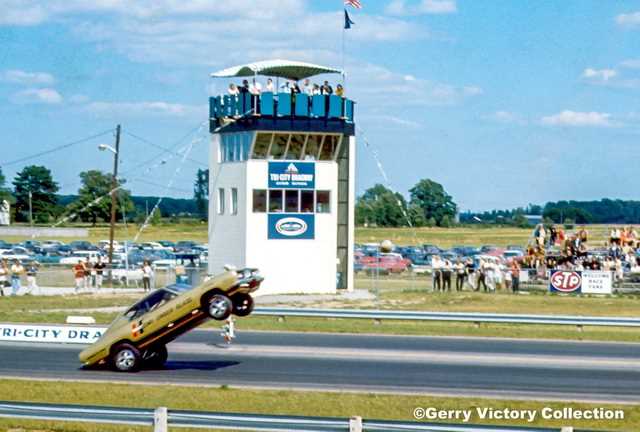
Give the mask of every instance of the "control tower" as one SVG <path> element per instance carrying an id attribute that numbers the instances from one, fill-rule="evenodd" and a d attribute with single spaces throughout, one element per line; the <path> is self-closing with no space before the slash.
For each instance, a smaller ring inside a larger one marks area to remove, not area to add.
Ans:
<path id="1" fill-rule="evenodd" d="M 294 293 L 334 293 L 338 290 L 353 290 L 353 261 L 355 181 L 355 145 L 354 102 L 342 96 L 284 92 L 278 85 L 288 81 L 296 81 L 322 74 L 340 74 L 339 70 L 307 63 L 279 60 L 273 60 L 232 67 L 211 75 L 216 78 L 231 78 L 237 85 L 244 79 L 261 81 L 262 93 L 241 92 L 237 95 L 226 94 L 210 98 L 210 130 L 212 137 L 210 150 L 209 251 L 209 273 L 217 273 L 228 263 L 237 267 L 258 267 L 266 279 L 257 294 Z M 272 78 L 275 91 L 265 91 L 267 76 Z"/>

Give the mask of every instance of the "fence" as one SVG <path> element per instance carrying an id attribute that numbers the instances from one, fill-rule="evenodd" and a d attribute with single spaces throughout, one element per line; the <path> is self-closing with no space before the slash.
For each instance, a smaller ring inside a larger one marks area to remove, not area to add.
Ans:
<path id="1" fill-rule="evenodd" d="M 267 415 L 169 410 L 163 407 L 154 409 L 52 404 L 13 402 L 0 402 L 0 417 L 39 420 L 112 424 L 144 426 L 153 426 L 155 432 L 168 432 L 168 427 L 177 428 L 196 428 L 203 429 L 265 431 L 348 432 L 377 431 L 471 432 L 574 432 L 574 428 L 543 428 L 475 425 L 469 424 L 463 425 L 375 420 L 365 420 L 360 417 L 353 417 L 349 419 L 333 418 Z"/>

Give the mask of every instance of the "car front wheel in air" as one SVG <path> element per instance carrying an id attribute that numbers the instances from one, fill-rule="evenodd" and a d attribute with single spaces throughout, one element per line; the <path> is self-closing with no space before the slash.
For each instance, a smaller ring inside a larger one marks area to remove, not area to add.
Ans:
<path id="1" fill-rule="evenodd" d="M 140 353 L 136 348 L 128 344 L 122 344 L 115 348 L 112 358 L 112 361 L 114 369 L 121 372 L 130 372 L 135 371 L 139 368 L 140 362 Z"/>
<path id="2" fill-rule="evenodd" d="M 252 297 L 248 294 L 244 293 L 240 293 L 235 295 L 231 297 L 233 304 L 233 313 L 240 317 L 248 316 L 253 310 L 254 306 L 254 301 Z"/>
<path id="3" fill-rule="evenodd" d="M 225 320 L 231 315 L 233 306 L 231 300 L 226 296 L 222 294 L 215 294 L 209 299 L 208 306 L 208 313 L 213 319 L 218 320 Z"/>

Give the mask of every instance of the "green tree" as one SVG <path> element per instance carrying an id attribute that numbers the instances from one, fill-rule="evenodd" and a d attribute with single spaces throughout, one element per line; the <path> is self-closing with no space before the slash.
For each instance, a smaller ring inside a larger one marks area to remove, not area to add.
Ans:
<path id="1" fill-rule="evenodd" d="M 208 214 L 208 207 L 209 185 L 209 169 L 198 169 L 197 174 L 196 180 L 194 186 L 194 199 L 196 203 L 196 207 L 201 217 L 206 218 Z"/>
<path id="2" fill-rule="evenodd" d="M 398 193 L 394 192 L 379 183 L 374 186 L 366 190 L 362 196 L 358 198 L 356 205 L 356 223 L 360 225 L 366 224 L 384 227 L 388 227 L 407 226 L 407 221 L 405 215 L 407 208 L 406 200 Z"/>
<path id="3" fill-rule="evenodd" d="M 29 194 L 32 193 L 32 199 L 33 219 L 39 222 L 46 222 L 59 213 L 56 194 L 59 189 L 58 185 L 53 179 L 50 170 L 45 167 L 32 165 L 26 167 L 18 173 L 13 181 L 16 213 L 16 221 L 29 221 Z"/>
<path id="4" fill-rule="evenodd" d="M 6 188 L 6 178 L 2 171 L 1 167 L 0 169 L 0 201 L 5 200 L 12 202 L 12 198 L 10 190 Z"/>
<path id="5" fill-rule="evenodd" d="M 78 191 L 78 199 L 69 205 L 67 209 L 69 213 L 77 213 L 77 218 L 86 222 L 90 222 L 95 226 L 98 220 L 101 219 L 106 222 L 111 220 L 111 203 L 110 192 L 112 188 L 112 175 L 96 170 L 90 170 L 80 173 L 82 184 Z M 116 191 L 116 215 L 119 220 L 122 216 L 123 212 L 127 213 L 133 210 L 133 203 L 130 197 L 130 192 L 121 188 Z M 120 181 L 119 185 L 124 184 L 124 181 Z M 96 200 L 101 197 L 102 199 Z"/>
<path id="6" fill-rule="evenodd" d="M 429 179 L 422 179 L 414 187 L 410 189 L 410 203 L 421 209 L 425 220 L 433 219 L 438 226 L 445 224 L 451 225 L 456 215 L 457 207 L 451 196 L 447 194 L 442 185 Z"/>

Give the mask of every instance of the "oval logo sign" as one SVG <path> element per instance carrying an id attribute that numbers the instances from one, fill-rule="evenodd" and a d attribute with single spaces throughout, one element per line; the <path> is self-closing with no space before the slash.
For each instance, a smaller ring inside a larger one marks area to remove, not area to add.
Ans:
<path id="1" fill-rule="evenodd" d="M 563 292 L 573 292 L 579 289 L 581 285 L 581 277 L 578 273 L 569 271 L 559 271 L 554 273 L 551 277 L 550 282 L 554 289 Z"/>
<path id="2" fill-rule="evenodd" d="M 290 237 L 302 235 L 307 231 L 308 227 L 307 223 L 301 219 L 294 217 L 287 217 L 278 221 L 275 226 L 276 231 L 280 234 L 286 236 L 290 236 Z"/>

